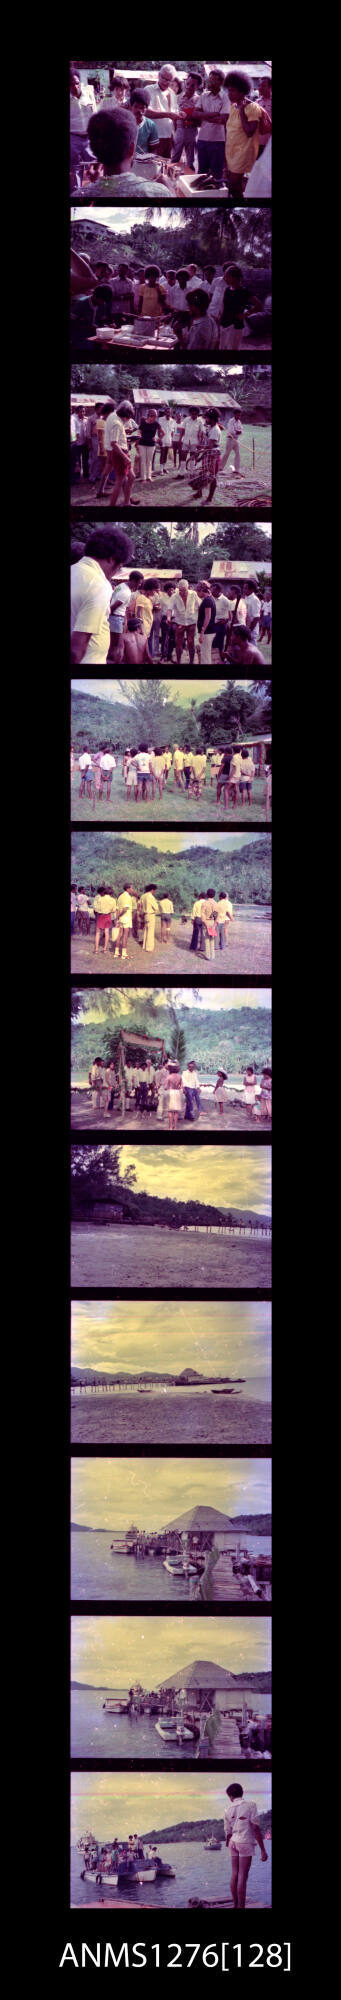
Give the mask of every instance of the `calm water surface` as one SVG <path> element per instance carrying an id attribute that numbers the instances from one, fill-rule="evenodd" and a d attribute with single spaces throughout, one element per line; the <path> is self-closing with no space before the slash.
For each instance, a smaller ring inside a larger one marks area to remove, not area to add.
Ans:
<path id="1" fill-rule="evenodd" d="M 221 1898 L 229 1894 L 230 1866 L 227 1848 L 223 1845 L 220 1851 L 208 1853 L 201 1842 L 196 1842 L 159 1843 L 158 1850 L 163 1861 L 169 1863 L 175 1871 L 175 1880 L 164 1879 L 138 1887 L 134 1881 L 129 1892 L 129 1883 L 120 1886 L 120 1896 L 144 1906 L 174 1909 L 187 1906 L 190 1896 Z M 83 1858 L 76 1848 L 71 1848 L 71 1905 L 92 1907 L 100 1899 L 109 1905 L 115 1898 L 115 1890 L 97 1887 L 80 1879 Z M 258 1850 L 253 1859 L 248 1882 L 248 1905 L 257 1904 L 265 1908 L 271 1908 L 271 1843 L 265 1843 L 267 1848 L 267 1862 L 262 1864 Z"/>
<path id="2" fill-rule="evenodd" d="M 151 1558 L 137 1559 L 132 1555 L 112 1554 L 110 1547 L 113 1533 L 95 1532 L 90 1533 L 73 1531 L 71 1535 L 71 1596 L 76 1599 L 144 1599 L 177 1601 L 181 1599 L 190 1600 L 192 1596 L 191 1584 L 195 1584 L 195 1579 L 175 1578 L 163 1567 L 162 1561 Z M 271 1554 L 270 1537 L 241 1534 L 240 1540 L 242 1545 L 246 1545 L 250 1554 Z M 224 1547 L 235 1548 L 235 1536 L 225 1538 Z"/>

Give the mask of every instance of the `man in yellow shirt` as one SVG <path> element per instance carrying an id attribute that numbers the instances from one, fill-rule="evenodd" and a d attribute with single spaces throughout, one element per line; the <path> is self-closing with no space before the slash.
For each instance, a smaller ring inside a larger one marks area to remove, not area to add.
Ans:
<path id="1" fill-rule="evenodd" d="M 162 797 L 162 793 L 165 774 L 165 750 L 160 746 L 158 749 L 150 753 L 150 767 L 152 779 L 152 799 L 155 798 L 156 789 L 158 788 L 160 800 Z"/>
<path id="2" fill-rule="evenodd" d="M 263 105 L 258 100 L 250 99 L 250 81 L 244 73 L 238 70 L 229 74 L 228 81 L 228 92 L 231 106 L 226 129 L 225 155 L 226 160 L 229 192 L 239 196 L 243 194 L 247 177 L 258 156 L 260 137 L 268 136 L 271 132 L 271 120 Z"/>
<path id="3" fill-rule="evenodd" d="M 201 796 L 203 782 L 206 771 L 206 753 L 194 752 L 192 760 L 192 783 L 191 787 L 193 794 L 197 797 Z"/>
<path id="4" fill-rule="evenodd" d="M 193 927 L 190 949 L 194 951 L 201 949 L 203 934 L 203 927 L 201 918 L 202 904 L 202 896 L 194 901 L 191 914 Z"/>
<path id="5" fill-rule="evenodd" d="M 144 918 L 144 928 L 142 944 L 142 948 L 149 952 L 153 952 L 155 941 L 155 919 L 159 909 L 155 894 L 155 884 L 148 884 L 140 899 L 140 908 Z"/>
<path id="6" fill-rule="evenodd" d="M 174 745 L 174 771 L 175 787 L 184 790 L 183 772 L 184 758 L 184 754 L 177 744 Z"/>

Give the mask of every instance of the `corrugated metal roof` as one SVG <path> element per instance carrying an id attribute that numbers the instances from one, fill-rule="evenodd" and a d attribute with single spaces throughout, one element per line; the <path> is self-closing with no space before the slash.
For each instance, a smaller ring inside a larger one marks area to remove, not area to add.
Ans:
<path id="1" fill-rule="evenodd" d="M 239 411 L 240 407 L 234 396 L 225 391 L 218 392 L 213 390 L 205 391 L 193 388 L 189 391 L 182 389 L 177 391 L 173 388 L 165 390 L 155 388 L 144 390 L 134 387 L 133 396 L 137 408 L 144 404 L 157 408 L 162 405 L 169 405 L 174 404 L 185 407 L 190 406 L 200 409 L 231 407 Z"/>

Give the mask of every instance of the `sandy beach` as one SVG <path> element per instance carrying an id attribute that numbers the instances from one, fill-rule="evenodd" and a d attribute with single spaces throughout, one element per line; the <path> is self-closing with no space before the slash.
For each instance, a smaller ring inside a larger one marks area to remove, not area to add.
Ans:
<path id="1" fill-rule="evenodd" d="M 77 1287 L 152 1288 L 188 1287 L 241 1288 L 263 1289 L 271 1286 L 271 1239 L 235 1236 L 190 1232 L 186 1235 L 154 1225 L 139 1227 L 129 1224 L 104 1227 L 75 1223 L 71 1231 L 71 1285 Z M 162 1331 L 160 1314 L 160 1336 Z"/>
<path id="2" fill-rule="evenodd" d="M 115 1108 L 109 1115 L 93 1107 L 91 1090 L 72 1088 L 71 1093 L 71 1124 L 73 1128 L 84 1129 L 140 1132 L 146 1129 L 157 1131 L 160 1140 L 164 1132 L 168 1130 L 168 1117 L 158 1120 L 155 1111 L 142 1115 L 134 1108 L 129 1108 L 123 1117 Z M 268 1120 L 257 1121 L 252 1117 L 250 1109 L 243 1101 L 241 1095 L 240 1099 L 230 1103 L 225 1098 L 223 1113 L 219 1114 L 217 1097 L 211 1098 L 202 1096 L 199 1119 L 193 1122 L 185 1121 L 184 1114 L 179 1116 L 179 1128 L 183 1129 L 184 1137 L 190 1139 L 194 1131 L 215 1131 L 218 1138 L 225 1131 L 253 1132 L 259 1128 L 269 1133 L 271 1128 Z"/>
<path id="3" fill-rule="evenodd" d="M 197 1443 L 263 1446 L 271 1444 L 271 1406 L 262 1401 L 253 1401 L 237 1396 L 196 1393 L 190 1391 L 169 1396 L 157 1390 L 147 1396 L 121 1391 L 104 1396 L 71 1397 L 71 1443 L 117 1444 Z"/>

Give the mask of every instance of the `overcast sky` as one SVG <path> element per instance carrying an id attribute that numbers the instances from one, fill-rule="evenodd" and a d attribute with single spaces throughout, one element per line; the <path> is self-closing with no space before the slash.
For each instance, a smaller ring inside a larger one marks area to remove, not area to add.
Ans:
<path id="1" fill-rule="evenodd" d="M 248 1145 L 227 1147 L 223 1144 L 219 1146 L 194 1148 L 180 1142 L 175 1148 L 144 1145 L 123 1145 L 119 1153 L 121 1175 L 127 1166 L 134 1166 L 136 1175 L 135 1190 L 152 1194 L 169 1195 L 171 1199 L 194 1199 L 224 1207 L 251 1208 L 270 1217 L 271 1211 L 271 1148 L 266 1145 L 259 1148 Z"/>
<path id="2" fill-rule="evenodd" d="M 71 1504 L 71 1519 L 80 1525 L 111 1530 L 127 1530 L 133 1522 L 141 1528 L 157 1530 L 191 1508 L 208 1505 L 228 1515 L 271 1513 L 271 1460 L 255 1460 L 149 1459 L 129 1458 L 88 1460 L 78 1458 L 72 1461 Z"/>
<path id="3" fill-rule="evenodd" d="M 180 1771 L 130 1772 L 73 1772 L 71 1778 L 71 1837 L 73 1845 L 83 1833 L 90 1829 L 99 1840 L 113 1839 L 116 1832 L 121 1840 L 136 1830 L 142 1836 L 149 1831 L 179 1822 L 222 1817 L 226 1804 L 226 1788 L 235 1778 L 235 1772 L 211 1773 L 203 1772 L 199 1762 L 193 1771 L 184 1773 Z M 252 1773 L 242 1772 L 244 1798 L 254 1800 L 260 1811 L 271 1810 L 271 1777 L 269 1772 Z"/>
<path id="4" fill-rule="evenodd" d="M 146 1690 L 158 1686 L 169 1676 L 183 1671 L 196 1660 L 209 1661 L 235 1674 L 264 1672 L 271 1669 L 271 1618 L 188 1617 L 177 1614 L 176 1616 L 72 1616 L 71 1621 L 71 1678 L 86 1683 L 125 1690 L 137 1679 Z"/>
<path id="5" fill-rule="evenodd" d="M 73 1367 L 139 1371 L 146 1369 L 178 1373 L 188 1366 L 211 1375 L 224 1374 L 268 1381 L 270 1398 L 271 1334 L 271 1305 L 267 1302 L 184 1301 L 180 1299 L 162 1300 L 162 1343 L 160 1339 L 160 1301 L 136 1299 L 121 1301 L 73 1301 L 71 1307 L 71 1361 Z"/>

